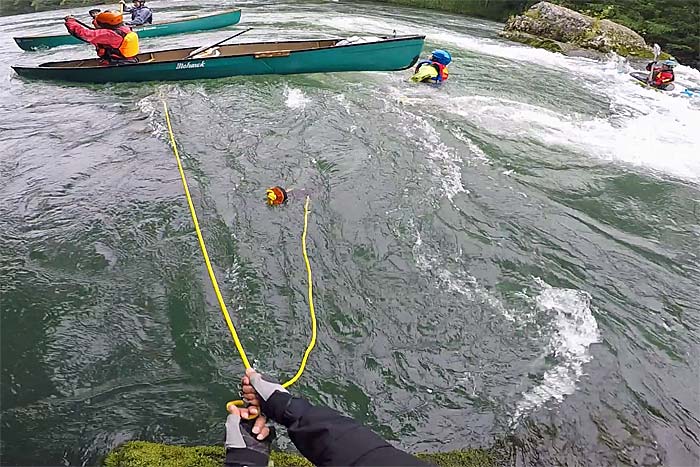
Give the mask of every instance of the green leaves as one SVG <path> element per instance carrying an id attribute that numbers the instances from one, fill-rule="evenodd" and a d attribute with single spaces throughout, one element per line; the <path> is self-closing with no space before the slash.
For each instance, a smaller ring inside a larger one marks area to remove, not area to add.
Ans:
<path id="1" fill-rule="evenodd" d="M 553 2 L 581 12 L 589 11 L 591 15 L 601 18 L 606 18 L 624 25 L 634 30 L 643 36 L 648 43 L 658 42 L 664 50 L 672 54 L 684 64 L 699 67 L 700 41 L 700 3 L 695 1 L 675 0 L 627 0 L 614 2 L 583 0 L 552 0 Z"/>
<path id="2" fill-rule="evenodd" d="M 36 11 L 40 11 L 49 10 L 55 8 L 63 8 L 73 6 L 90 5 L 94 4 L 94 0 L 0 0 L 0 16 L 25 13 L 30 13 Z"/>

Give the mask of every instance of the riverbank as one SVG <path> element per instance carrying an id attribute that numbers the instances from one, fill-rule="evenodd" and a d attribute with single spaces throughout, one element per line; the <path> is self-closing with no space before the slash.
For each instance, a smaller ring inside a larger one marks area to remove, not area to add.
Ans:
<path id="1" fill-rule="evenodd" d="M 103 464 L 107 467 L 155 467 L 159 466 L 176 467 L 221 467 L 224 456 L 224 450 L 222 446 L 200 446 L 188 447 L 138 441 L 132 441 L 124 444 L 113 451 L 105 459 Z M 469 450 L 427 454 L 417 454 L 417 457 L 440 467 L 496 467 L 506 464 L 504 454 L 501 450 L 467 449 Z M 312 467 L 311 463 L 299 455 L 283 452 L 273 452 L 271 457 L 275 467 Z"/>
<path id="2" fill-rule="evenodd" d="M 648 44 L 659 43 L 664 51 L 673 56 L 682 64 L 700 69 L 700 45 L 697 26 L 700 22 L 700 8 L 689 8 L 685 2 L 665 2 L 661 0 L 654 0 L 644 3 L 634 0 L 627 2 L 593 2 L 586 0 L 551 0 L 554 3 L 593 17 L 597 20 L 610 20 L 629 28 L 641 35 Z M 385 3 L 430 9 L 504 22 L 512 16 L 522 14 L 539 0 L 503 0 L 499 1 L 481 0 L 374 0 L 380 3 Z M 557 45 L 549 43 L 550 50 L 559 52 Z"/>

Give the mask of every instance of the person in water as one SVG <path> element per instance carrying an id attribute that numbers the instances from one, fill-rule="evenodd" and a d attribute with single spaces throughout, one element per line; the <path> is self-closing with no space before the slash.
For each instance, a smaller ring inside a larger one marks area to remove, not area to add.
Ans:
<path id="1" fill-rule="evenodd" d="M 360 423 L 329 408 L 314 406 L 304 399 L 293 396 L 279 384 L 269 382 L 253 369 L 248 369 L 242 380 L 242 397 L 249 404 L 247 408 L 239 408 L 229 404 L 226 426 L 225 454 L 224 467 L 268 466 L 270 448 L 275 431 L 265 425 L 268 418 L 286 427 L 289 437 L 302 455 L 317 466 L 429 466 L 417 458 L 392 446 Z M 258 415 L 256 420 L 248 420 Z"/>
<path id="2" fill-rule="evenodd" d="M 411 81 L 416 82 L 439 84 L 447 80 L 449 75 L 448 66 L 452 60 L 451 54 L 447 51 L 438 49 L 433 51 L 429 59 L 421 61 L 416 65 Z"/>
<path id="3" fill-rule="evenodd" d="M 652 72 L 650 83 L 654 87 L 662 89 L 675 81 L 675 75 L 673 69 L 677 64 L 675 61 L 670 60 L 666 60 L 658 64 L 651 62 L 646 66 L 646 70 Z"/>
<path id="4" fill-rule="evenodd" d="M 146 5 L 145 0 L 133 0 L 133 7 L 128 7 L 124 1 L 119 2 L 124 6 L 124 11 L 132 15 L 131 21 L 127 21 L 125 24 L 132 26 L 140 26 L 146 24 L 152 24 L 153 16 L 152 12 Z"/>

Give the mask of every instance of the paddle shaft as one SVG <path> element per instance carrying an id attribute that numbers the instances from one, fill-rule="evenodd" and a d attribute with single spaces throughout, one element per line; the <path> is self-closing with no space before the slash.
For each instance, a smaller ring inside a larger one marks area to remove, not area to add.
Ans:
<path id="1" fill-rule="evenodd" d="M 94 29 L 79 20 L 75 18 L 73 18 L 76 22 L 83 26 L 87 28 Z M 70 34 L 77 39 L 78 39 L 84 42 L 88 43 L 90 42 L 77 36 L 69 32 Z"/>
<path id="2" fill-rule="evenodd" d="M 660 54 L 661 50 L 659 45 L 655 43 L 653 48 L 654 54 L 654 59 L 652 63 L 647 81 L 647 84 L 650 84 L 652 80 L 654 69 L 657 62 L 658 57 Z"/>
<path id="3" fill-rule="evenodd" d="M 249 31 L 254 28 L 249 28 L 239 32 L 212 45 L 200 47 L 189 54 L 186 58 L 189 59 L 198 54 L 218 46 L 229 40 L 234 38 Z"/>

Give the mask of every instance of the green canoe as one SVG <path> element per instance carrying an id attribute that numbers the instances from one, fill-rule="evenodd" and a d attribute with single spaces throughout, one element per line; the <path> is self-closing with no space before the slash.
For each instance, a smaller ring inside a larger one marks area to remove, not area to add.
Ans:
<path id="1" fill-rule="evenodd" d="M 176 21 L 144 25 L 134 28 L 140 38 L 145 38 L 178 34 L 204 30 L 217 29 L 237 24 L 242 16 L 239 8 L 221 13 L 203 16 L 191 17 Z M 71 35 L 65 34 L 61 35 L 41 36 L 14 37 L 15 41 L 20 48 L 27 51 L 50 48 L 60 46 L 85 43 Z"/>
<path id="2" fill-rule="evenodd" d="M 255 43 L 219 46 L 188 59 L 187 57 L 195 48 L 174 49 L 140 54 L 138 63 L 117 65 L 101 66 L 97 59 L 50 62 L 31 67 L 13 66 L 16 73 L 22 77 L 48 80 L 93 83 L 120 82 L 168 81 L 207 79 L 246 75 L 314 73 L 353 71 L 391 71 L 405 69 L 415 64 L 422 50 L 425 36 L 404 36 L 376 38 L 370 42 L 352 43 L 348 45 L 337 45 L 342 39 Z"/>

